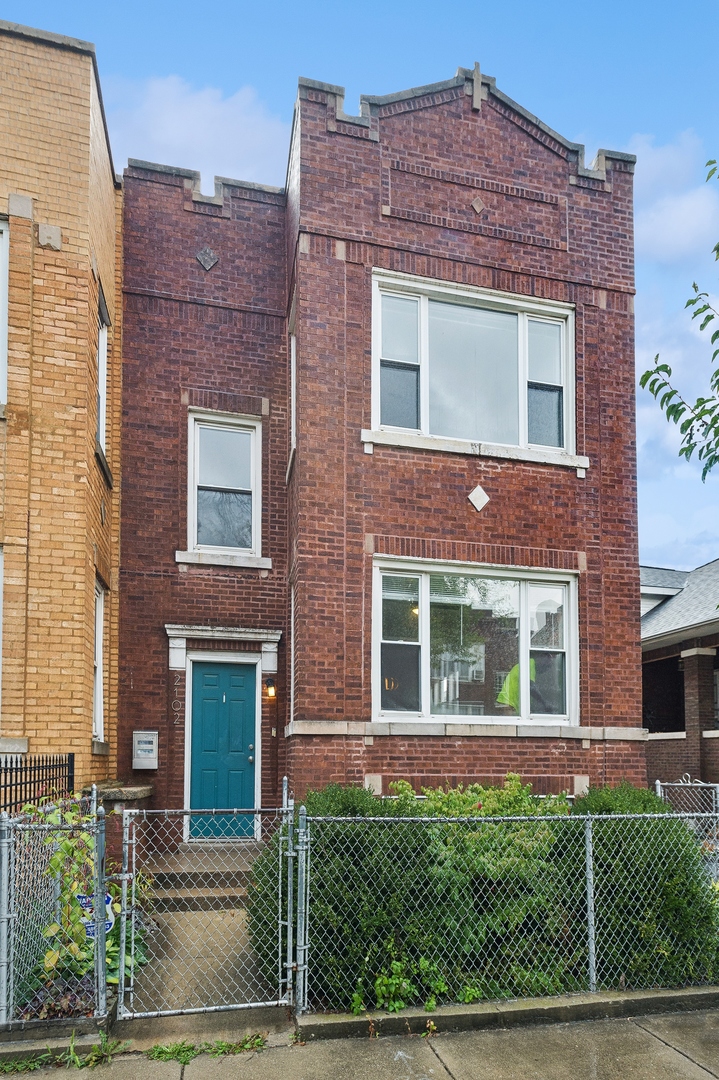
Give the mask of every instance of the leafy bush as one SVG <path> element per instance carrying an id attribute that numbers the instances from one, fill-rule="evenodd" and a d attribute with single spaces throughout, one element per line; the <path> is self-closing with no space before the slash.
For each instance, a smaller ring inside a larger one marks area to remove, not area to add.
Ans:
<path id="1" fill-rule="evenodd" d="M 46 801 L 36 806 L 29 804 L 23 807 L 23 825 L 45 825 L 42 830 L 20 828 L 15 837 L 15 885 L 20 905 L 16 928 L 16 952 L 23 962 L 16 971 L 15 997 L 21 1019 L 48 1019 L 62 1016 L 91 1015 L 95 1006 L 95 940 L 86 933 L 86 912 L 78 898 L 92 895 L 95 887 L 94 820 L 81 800 L 71 799 L 62 802 Z M 118 985 L 120 958 L 120 920 L 116 918 L 106 937 L 107 984 Z M 141 917 L 136 921 L 134 963 L 140 965 L 147 962 L 144 940 L 145 927 Z M 120 914 L 121 885 L 115 881 L 106 883 L 115 917 Z M 136 891 L 143 900 L 150 889 L 147 876 L 140 873 L 136 879 Z M 125 955 L 125 972 L 130 977 L 132 960 Z M 113 873 L 113 867 L 108 864 L 107 873 Z"/>
<path id="2" fill-rule="evenodd" d="M 671 808 L 651 790 L 644 788 L 637 788 L 625 781 L 615 787 L 590 788 L 588 792 L 575 800 L 572 812 L 576 814 L 604 815 L 609 814 L 662 814 L 671 813 Z"/>
<path id="3" fill-rule="evenodd" d="M 585 815 L 665 810 L 652 793 L 629 787 L 590 791 L 571 814 L 565 797 L 538 798 L 511 773 L 501 788 L 465 787 L 425 791 L 421 802 L 406 781 L 394 785 L 395 799 L 378 800 L 361 789 L 336 786 L 308 794 L 306 803 L 309 815 L 381 819 L 370 821 L 312 821 L 309 982 L 314 1007 L 360 1010 L 380 1006 L 393 1011 L 414 1003 L 431 1009 L 441 1002 L 547 994 L 586 989 L 588 977 L 587 895 L 585 869 Z M 699 843 L 686 824 L 672 817 L 625 821 L 610 817 L 593 821 L 596 948 L 600 986 L 673 986 L 719 978 L 719 908 Z M 250 935 L 268 979 L 277 976 L 277 837 L 257 860 L 250 890 Z M 418 823 L 392 819 L 409 816 L 427 819 Z"/>

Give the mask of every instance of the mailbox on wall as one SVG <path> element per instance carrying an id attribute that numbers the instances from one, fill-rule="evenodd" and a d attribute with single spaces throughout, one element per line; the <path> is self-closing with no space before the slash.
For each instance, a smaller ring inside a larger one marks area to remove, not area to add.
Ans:
<path id="1" fill-rule="evenodd" d="M 158 731 L 141 731 L 135 730 L 133 734 L 133 769 L 150 770 L 158 770 Z"/>

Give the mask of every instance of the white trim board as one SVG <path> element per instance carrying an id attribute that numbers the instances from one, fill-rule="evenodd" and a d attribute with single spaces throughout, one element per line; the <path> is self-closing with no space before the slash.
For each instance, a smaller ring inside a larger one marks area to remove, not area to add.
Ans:
<path id="1" fill-rule="evenodd" d="M 214 627 L 179 624 L 166 624 L 165 628 L 169 641 L 169 670 L 184 670 L 186 664 L 187 640 L 240 641 L 255 642 L 259 644 L 262 658 L 262 671 L 268 673 L 277 672 L 277 657 L 278 645 L 283 631 L 234 627 Z M 237 656 L 250 655 L 241 653 L 233 653 Z"/>

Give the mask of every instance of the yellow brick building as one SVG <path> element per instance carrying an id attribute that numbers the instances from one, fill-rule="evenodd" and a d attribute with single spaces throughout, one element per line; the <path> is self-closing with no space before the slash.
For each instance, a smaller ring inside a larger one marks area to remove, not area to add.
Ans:
<path id="1" fill-rule="evenodd" d="M 116 769 L 116 732 L 120 475 L 121 369 L 121 188 L 114 173 L 92 44 L 0 21 L 0 511 L 0 540 L 3 560 L 0 752 L 75 753 L 76 784 L 113 777 Z"/>

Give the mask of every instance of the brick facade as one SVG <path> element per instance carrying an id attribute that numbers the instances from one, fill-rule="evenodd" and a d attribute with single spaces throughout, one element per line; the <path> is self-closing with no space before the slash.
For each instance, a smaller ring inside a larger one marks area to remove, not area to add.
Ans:
<path id="1" fill-rule="evenodd" d="M 77 784 L 108 778 L 115 773 L 118 659 L 121 370 L 121 246 L 119 239 L 121 188 L 115 177 L 106 134 L 93 48 L 89 44 L 0 22 L 0 63 L 3 73 L 3 104 L 0 113 L 0 215 L 9 227 L 8 397 L 0 419 L 0 538 L 4 555 L 0 751 L 75 752 Z M 99 578 L 106 588 L 103 667 L 105 732 L 102 740 L 93 740 L 95 584 Z M 98 312 L 101 287 L 111 325 L 108 330 L 107 435 L 104 462 L 96 452 L 98 373 Z"/>
<path id="2" fill-rule="evenodd" d="M 474 72 L 461 70 L 454 80 L 382 99 L 365 99 L 361 118 L 344 115 L 340 88 L 301 80 L 285 192 L 218 180 L 215 198 L 199 196 L 199 178 L 185 170 L 132 163 L 125 176 L 125 361 L 120 773 L 129 774 L 132 729 L 151 727 L 161 732 L 155 805 L 180 805 L 184 796 L 185 673 L 170 666 L 167 626 L 214 628 L 213 649 L 235 649 L 221 627 L 281 631 L 276 699 L 262 698 L 262 799 L 274 802 L 284 770 L 296 792 L 332 780 L 382 786 L 402 776 L 418 784 L 500 779 L 511 768 L 542 791 L 579 790 L 585 782 L 647 781 L 642 737 L 634 426 L 632 158 L 603 151 L 594 171 L 583 167 L 582 149 L 545 128 Z M 467 448 L 465 453 L 363 440 L 372 423 L 372 274 L 375 269 L 570 305 L 574 313 L 576 462 L 588 457 L 588 469 Z M 391 735 L 372 713 L 372 571 L 378 557 L 565 571 L 577 579 L 579 703 L 572 730 L 474 723 L 459 735 L 444 725 L 416 724 Z M 178 563 L 174 552 L 186 548 L 188 409 L 259 418 L 263 426 L 263 550 L 271 569 Z M 290 452 L 288 333 L 297 341 L 297 442 Z M 478 483 L 490 497 L 480 515 L 467 499 Z M 206 649 L 208 637 L 181 634 L 184 649 Z M 206 246 L 219 258 L 207 271 L 195 256 Z"/>

